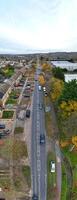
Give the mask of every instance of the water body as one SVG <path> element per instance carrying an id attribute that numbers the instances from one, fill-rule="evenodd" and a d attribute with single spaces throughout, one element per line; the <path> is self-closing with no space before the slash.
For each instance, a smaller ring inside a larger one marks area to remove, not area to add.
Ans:
<path id="1" fill-rule="evenodd" d="M 51 61 L 51 62 L 54 66 L 62 68 L 62 69 L 65 68 L 70 71 L 74 71 L 72 70 L 77 69 L 77 63 L 73 63 L 68 61 Z"/>

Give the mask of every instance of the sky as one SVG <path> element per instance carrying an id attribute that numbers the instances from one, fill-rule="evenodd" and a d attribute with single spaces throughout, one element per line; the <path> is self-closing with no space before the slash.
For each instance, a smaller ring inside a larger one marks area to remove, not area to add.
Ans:
<path id="1" fill-rule="evenodd" d="M 28 53 L 45 52 L 66 51 L 77 51 L 77 0 L 1 0 L 0 3 L 0 53 Z"/>

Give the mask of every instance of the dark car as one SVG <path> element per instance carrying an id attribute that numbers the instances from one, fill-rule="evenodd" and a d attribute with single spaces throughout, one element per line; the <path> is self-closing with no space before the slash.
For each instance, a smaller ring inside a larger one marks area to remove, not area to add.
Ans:
<path id="1" fill-rule="evenodd" d="M 45 142 L 45 136 L 46 135 L 42 134 L 40 136 L 40 144 L 44 144 Z"/>
<path id="2" fill-rule="evenodd" d="M 40 102 L 39 105 L 39 109 L 42 110 L 43 106 Z"/>
<path id="3" fill-rule="evenodd" d="M 5 124 L 0 124 L 0 129 L 5 129 Z"/>
<path id="4" fill-rule="evenodd" d="M 27 109 L 26 112 L 26 117 L 29 118 L 30 118 L 30 109 Z"/>
<path id="5" fill-rule="evenodd" d="M 5 133 L 1 132 L 0 133 L 0 139 L 4 138 L 6 135 Z"/>
<path id="6" fill-rule="evenodd" d="M 8 133 L 9 135 L 11 131 L 8 129 L 4 130 L 3 133 L 7 135 Z"/>
<path id="7" fill-rule="evenodd" d="M 38 200 L 38 196 L 34 194 L 32 198 L 32 200 Z"/>

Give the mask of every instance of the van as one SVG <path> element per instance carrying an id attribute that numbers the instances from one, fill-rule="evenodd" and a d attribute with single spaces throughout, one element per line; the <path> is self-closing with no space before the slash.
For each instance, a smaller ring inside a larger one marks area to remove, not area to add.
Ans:
<path id="1" fill-rule="evenodd" d="M 26 118 L 30 118 L 30 109 L 27 109 L 26 112 Z"/>

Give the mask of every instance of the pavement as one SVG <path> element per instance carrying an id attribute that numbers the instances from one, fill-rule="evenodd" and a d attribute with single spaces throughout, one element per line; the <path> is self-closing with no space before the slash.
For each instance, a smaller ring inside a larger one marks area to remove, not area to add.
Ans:
<path id="1" fill-rule="evenodd" d="M 39 200 L 46 200 L 46 191 L 47 183 L 46 176 L 47 178 L 46 167 L 46 143 L 40 145 L 40 134 L 46 134 L 45 131 L 44 113 L 44 112 L 43 108 L 41 111 L 39 108 L 39 103 L 42 103 L 43 99 L 43 95 L 41 90 L 40 92 L 38 89 L 38 81 L 35 81 L 35 87 L 33 101 L 32 119 L 32 134 L 31 153 L 31 161 L 32 177 L 32 188 L 33 194 L 37 194 Z"/>

